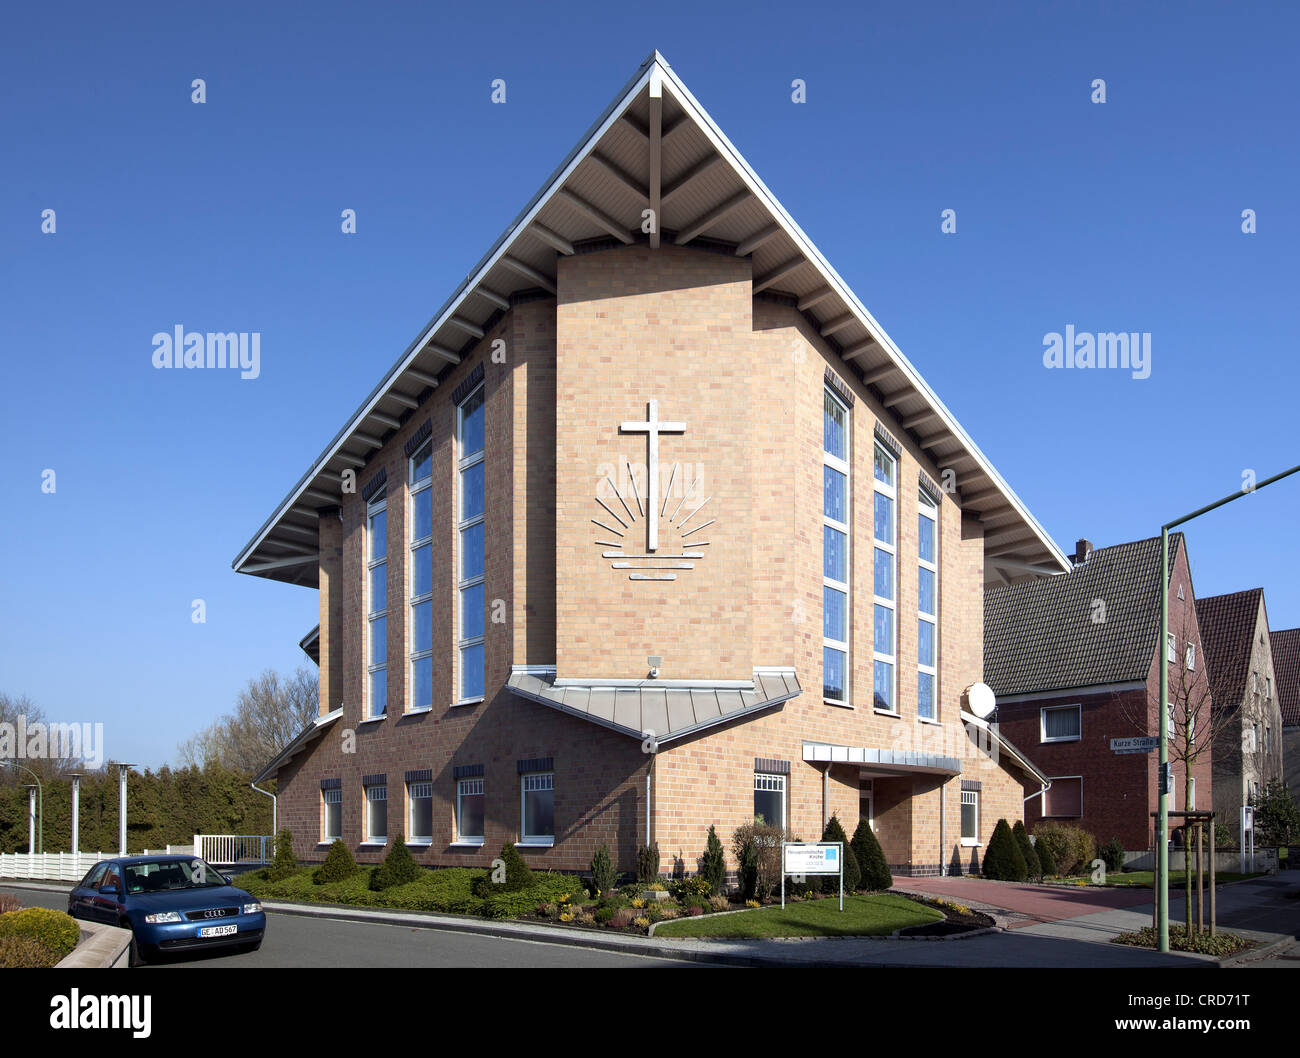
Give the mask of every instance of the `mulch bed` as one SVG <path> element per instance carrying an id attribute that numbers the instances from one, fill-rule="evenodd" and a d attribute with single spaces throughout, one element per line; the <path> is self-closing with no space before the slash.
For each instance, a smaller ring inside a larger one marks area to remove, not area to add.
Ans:
<path id="1" fill-rule="evenodd" d="M 996 924 L 989 915 L 971 910 L 963 914 L 950 907 L 923 900 L 916 901 L 945 914 L 944 920 L 919 926 L 907 927 L 898 932 L 899 937 L 952 936 L 988 928 Z"/>

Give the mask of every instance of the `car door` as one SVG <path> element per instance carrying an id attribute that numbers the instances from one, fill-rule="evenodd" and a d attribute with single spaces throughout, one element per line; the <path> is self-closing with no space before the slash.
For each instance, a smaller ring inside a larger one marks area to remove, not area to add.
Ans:
<path id="1" fill-rule="evenodd" d="M 92 897 L 93 919 L 116 926 L 121 918 L 123 903 L 123 878 L 120 866 L 116 863 L 110 863 Z"/>
<path id="2" fill-rule="evenodd" d="M 96 865 L 70 894 L 69 912 L 74 918 L 93 919 L 94 913 L 91 903 L 92 899 L 107 868 L 107 863 L 101 863 Z"/>

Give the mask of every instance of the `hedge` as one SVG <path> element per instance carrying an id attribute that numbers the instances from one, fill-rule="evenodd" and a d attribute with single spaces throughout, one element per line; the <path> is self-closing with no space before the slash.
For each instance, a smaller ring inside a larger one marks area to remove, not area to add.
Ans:
<path id="1" fill-rule="evenodd" d="M 76 921 L 65 912 L 44 908 L 32 907 L 0 915 L 0 938 L 13 937 L 28 937 L 39 942 L 54 954 L 56 962 L 71 953 L 80 939 L 80 928 Z"/>
<path id="2" fill-rule="evenodd" d="M 1034 834 L 1040 843 L 1046 844 L 1056 868 L 1056 872 L 1061 875 L 1071 875 L 1089 867 L 1096 854 L 1096 843 L 1092 835 L 1079 827 L 1066 824 L 1041 822 L 1034 827 Z"/>
<path id="3" fill-rule="evenodd" d="M 0 937 L 0 969 L 27 968 L 50 968 L 55 966 L 59 960 L 50 948 L 34 938 L 25 936 Z"/>

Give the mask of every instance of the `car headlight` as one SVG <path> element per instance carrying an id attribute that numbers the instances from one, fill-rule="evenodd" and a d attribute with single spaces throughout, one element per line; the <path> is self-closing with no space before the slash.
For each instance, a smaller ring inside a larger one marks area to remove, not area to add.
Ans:
<path id="1" fill-rule="evenodd" d="M 152 924 L 179 923 L 183 921 L 182 915 L 174 911 L 165 912 L 150 914 L 145 916 L 145 922 Z"/>
<path id="2" fill-rule="evenodd" d="M 243 914 L 254 914 L 262 911 L 262 905 L 258 902 L 243 904 Z"/>

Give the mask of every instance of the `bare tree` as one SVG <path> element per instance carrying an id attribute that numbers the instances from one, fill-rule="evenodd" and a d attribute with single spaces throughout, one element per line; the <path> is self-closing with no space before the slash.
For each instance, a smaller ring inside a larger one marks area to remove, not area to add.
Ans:
<path id="1" fill-rule="evenodd" d="M 300 666 L 288 679 L 269 669 L 251 680 L 239 694 L 234 710 L 180 745 L 179 752 L 183 763 L 202 767 L 212 762 L 250 775 L 257 772 L 319 715 L 319 685 L 316 673 Z"/>
<path id="2" fill-rule="evenodd" d="M 31 778 L 24 769 L 34 772 L 42 782 L 61 778 L 74 771 L 87 771 L 84 758 L 91 746 L 83 744 L 83 735 L 94 738 L 94 730 L 83 724 L 72 724 L 50 721 L 43 710 L 26 695 L 16 696 L 0 691 L 0 756 L 0 760 L 14 762 L 22 767 L 0 766 L 0 785 L 29 782 Z M 33 735 L 38 729 L 42 734 L 33 742 Z"/>

